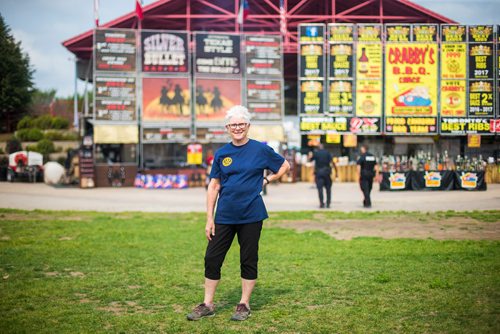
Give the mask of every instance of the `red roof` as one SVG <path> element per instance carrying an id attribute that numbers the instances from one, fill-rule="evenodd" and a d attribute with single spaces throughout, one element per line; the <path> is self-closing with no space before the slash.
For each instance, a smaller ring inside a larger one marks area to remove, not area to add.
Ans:
<path id="1" fill-rule="evenodd" d="M 330 23 L 335 22 L 370 23 L 457 23 L 452 20 L 407 0 L 335 0 L 331 1 L 305 0 L 285 0 L 285 16 L 287 31 L 284 44 L 285 53 L 296 53 L 297 26 L 301 23 L 312 22 Z M 144 7 L 144 18 L 141 23 L 143 29 L 239 32 L 240 28 L 237 21 L 240 0 L 159 0 Z M 245 32 L 267 33 L 271 31 L 280 32 L 280 15 L 279 0 L 248 0 L 250 13 L 242 27 Z M 87 59 L 91 58 L 93 28 L 83 33 L 66 40 L 62 44 L 71 52 L 81 59 Z M 134 10 L 101 26 L 103 28 L 137 28 L 139 23 Z"/>

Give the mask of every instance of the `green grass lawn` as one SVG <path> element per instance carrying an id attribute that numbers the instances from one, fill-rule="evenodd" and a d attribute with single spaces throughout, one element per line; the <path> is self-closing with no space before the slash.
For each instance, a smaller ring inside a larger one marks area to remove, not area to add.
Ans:
<path id="1" fill-rule="evenodd" d="M 216 300 L 218 307 L 216 317 L 195 322 L 186 321 L 185 316 L 203 297 L 204 215 L 198 213 L 184 214 L 60 212 L 0 210 L 0 333 L 83 333 L 106 332 L 140 333 L 153 332 L 178 333 L 500 333 L 500 241 L 453 241 L 359 238 L 348 241 L 338 241 L 321 232 L 297 233 L 291 230 L 273 227 L 272 221 L 314 218 L 313 212 L 275 213 L 264 228 L 260 246 L 259 279 L 252 301 L 252 317 L 247 322 L 233 323 L 229 319 L 240 296 L 239 265 L 239 250 L 236 240 L 226 259 Z M 337 219 L 382 219 L 391 213 L 330 213 L 326 216 Z M 485 221 L 496 221 L 500 216 L 499 210 L 487 213 L 438 213 L 444 217 L 468 216 Z M 420 214 L 424 222 L 427 214 Z"/>

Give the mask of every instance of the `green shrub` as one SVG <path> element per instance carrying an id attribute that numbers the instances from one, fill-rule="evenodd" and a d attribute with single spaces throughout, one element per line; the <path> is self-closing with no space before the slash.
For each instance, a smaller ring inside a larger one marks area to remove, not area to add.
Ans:
<path id="1" fill-rule="evenodd" d="M 41 129 L 50 129 L 52 126 L 52 116 L 48 115 L 38 116 L 34 121 L 34 127 Z"/>
<path id="2" fill-rule="evenodd" d="M 35 128 L 30 128 L 32 129 L 23 129 L 16 131 L 16 137 L 21 141 L 38 141 L 44 138 L 44 136 L 43 132 L 39 129 Z"/>
<path id="3" fill-rule="evenodd" d="M 17 126 L 17 130 L 32 128 L 34 125 L 34 121 L 32 117 L 30 116 L 25 116 L 18 122 Z"/>
<path id="4" fill-rule="evenodd" d="M 7 140 L 6 145 L 6 152 L 9 154 L 22 150 L 22 146 L 20 140 L 14 136 Z"/>
<path id="5" fill-rule="evenodd" d="M 65 136 L 65 134 L 61 132 L 57 131 L 46 131 L 44 134 L 45 138 L 48 139 L 55 141 L 59 140 L 63 140 Z"/>
<path id="6" fill-rule="evenodd" d="M 39 152 L 38 147 L 36 144 L 34 145 L 27 145 L 25 149 L 27 151 Z"/>
<path id="7" fill-rule="evenodd" d="M 36 146 L 37 151 L 43 155 L 44 157 L 45 158 L 49 158 L 48 157 L 50 153 L 54 153 L 56 151 L 55 148 L 54 144 L 51 140 L 47 139 L 43 139 L 39 141 L 38 142 Z"/>
<path id="8" fill-rule="evenodd" d="M 69 127 L 69 122 L 68 120 L 58 116 L 51 119 L 51 128 L 54 129 L 68 129 Z"/>
<path id="9" fill-rule="evenodd" d="M 59 157 L 57 160 L 57 161 L 60 165 L 65 166 L 66 157 Z"/>
<path id="10" fill-rule="evenodd" d="M 66 134 L 65 132 L 64 139 L 68 141 L 72 141 L 79 140 L 79 136 L 77 132 L 67 132 Z"/>

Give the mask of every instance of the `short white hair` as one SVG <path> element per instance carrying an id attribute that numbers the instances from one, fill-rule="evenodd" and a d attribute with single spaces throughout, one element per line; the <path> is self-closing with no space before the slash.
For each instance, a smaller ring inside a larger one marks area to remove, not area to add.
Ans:
<path id="1" fill-rule="evenodd" d="M 251 115 L 246 107 L 245 107 L 241 105 L 236 105 L 232 107 L 226 112 L 225 120 L 225 124 L 229 124 L 231 118 L 236 117 L 240 117 L 244 119 L 249 123 L 250 123 L 251 119 Z"/>

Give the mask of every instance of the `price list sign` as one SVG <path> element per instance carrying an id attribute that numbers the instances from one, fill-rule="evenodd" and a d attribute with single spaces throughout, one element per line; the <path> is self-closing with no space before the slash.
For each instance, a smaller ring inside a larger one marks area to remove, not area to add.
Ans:
<path id="1" fill-rule="evenodd" d="M 105 121 L 136 121 L 136 77 L 127 77 L 95 76 L 95 119 Z"/>
<path id="2" fill-rule="evenodd" d="M 247 106 L 255 121 L 281 121 L 283 117 L 283 74 L 282 67 L 283 61 L 282 57 L 281 36 L 259 36 L 245 35 L 246 65 L 245 92 L 246 96 Z"/>
<path id="3" fill-rule="evenodd" d="M 95 67 L 96 71 L 125 72 L 135 72 L 136 68 L 136 34 L 135 30 L 115 29 L 97 29 L 94 36 L 95 48 Z"/>

